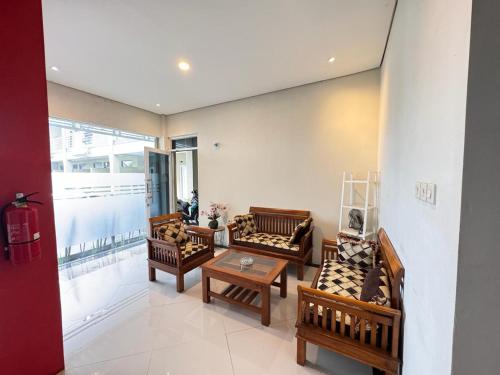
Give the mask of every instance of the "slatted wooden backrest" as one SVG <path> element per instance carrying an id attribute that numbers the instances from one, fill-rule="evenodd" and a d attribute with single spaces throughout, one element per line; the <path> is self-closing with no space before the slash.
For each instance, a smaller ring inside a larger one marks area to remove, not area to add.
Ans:
<path id="1" fill-rule="evenodd" d="M 298 224 L 306 219 L 310 216 L 310 211 L 271 208 L 255 207 L 250 207 L 249 212 L 254 215 L 257 227 L 260 232 L 284 235 L 291 235 Z"/>
<path id="2" fill-rule="evenodd" d="M 404 268 L 388 236 L 384 229 L 380 228 L 378 232 L 378 239 L 380 252 L 380 256 L 388 272 L 391 285 L 391 308 L 400 309 L 401 301 L 401 288 L 404 275 Z"/>
<path id="3" fill-rule="evenodd" d="M 150 232 L 151 236 L 155 235 L 154 234 L 154 228 L 160 225 L 165 224 L 170 222 L 174 222 L 181 221 L 182 219 L 182 213 L 178 212 L 175 213 L 149 218 Z"/>

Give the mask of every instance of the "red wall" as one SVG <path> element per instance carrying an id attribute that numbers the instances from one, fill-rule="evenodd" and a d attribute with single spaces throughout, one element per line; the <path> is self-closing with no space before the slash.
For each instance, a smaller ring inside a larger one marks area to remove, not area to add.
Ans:
<path id="1" fill-rule="evenodd" d="M 53 208 L 51 196 L 51 186 L 47 99 L 44 54 L 41 0 L 25 0 L 19 1 L 1 0 L 0 8 L 0 205 L 11 201 L 16 192 L 27 192 L 39 191 L 38 199 L 45 203 L 40 209 L 42 260 L 27 265 L 13 266 L 1 256 L 0 263 L 0 375 L 22 375 L 55 374 L 64 367 L 63 356 L 62 335 Z"/>

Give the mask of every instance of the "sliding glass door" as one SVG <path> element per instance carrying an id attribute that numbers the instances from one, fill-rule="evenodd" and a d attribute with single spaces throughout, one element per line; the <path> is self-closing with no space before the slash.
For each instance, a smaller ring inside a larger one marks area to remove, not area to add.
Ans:
<path id="1" fill-rule="evenodd" d="M 144 152 L 145 168 L 145 176 L 146 194 L 145 198 L 146 208 L 146 216 L 147 218 L 159 216 L 167 214 L 171 212 L 171 201 L 170 196 L 171 186 L 170 177 L 171 173 L 170 158 L 170 154 L 167 152 L 162 150 L 150 148 L 145 148 Z"/>

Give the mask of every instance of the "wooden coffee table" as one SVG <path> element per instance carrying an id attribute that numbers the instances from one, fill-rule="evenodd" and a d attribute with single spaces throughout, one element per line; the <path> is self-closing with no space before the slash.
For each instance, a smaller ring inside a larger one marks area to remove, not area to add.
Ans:
<path id="1" fill-rule="evenodd" d="M 265 256 L 252 254 L 240 251 L 229 249 L 228 251 L 210 260 L 202 265 L 202 278 L 203 300 L 206 303 L 210 303 L 210 296 L 242 307 L 255 312 L 261 315 L 261 323 L 267 327 L 270 323 L 270 300 L 271 286 L 276 286 L 280 288 L 280 296 L 285 299 L 287 295 L 287 277 L 286 268 L 288 261 Z M 230 283 L 220 294 L 210 290 L 210 278 Z M 245 256 L 251 257 L 254 261 L 252 266 L 241 271 L 240 259 Z M 257 295 L 260 295 L 260 305 L 255 303 Z M 275 281 L 280 275 L 280 283 Z"/>

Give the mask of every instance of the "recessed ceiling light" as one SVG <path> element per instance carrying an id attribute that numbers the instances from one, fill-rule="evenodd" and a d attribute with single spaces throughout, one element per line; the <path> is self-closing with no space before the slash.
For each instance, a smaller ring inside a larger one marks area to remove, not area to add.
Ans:
<path id="1" fill-rule="evenodd" d="M 329 63 L 333 63 L 335 61 L 335 57 L 330 57 L 328 60 Z"/>
<path id="2" fill-rule="evenodd" d="M 158 103 L 157 102 L 156 107 L 160 107 L 160 104 Z"/>
<path id="3" fill-rule="evenodd" d="M 58 72 L 59 70 L 60 69 L 56 66 L 51 66 L 51 70 Z"/>
<path id="4" fill-rule="evenodd" d="M 187 71 L 190 70 L 190 64 L 184 61 L 180 61 L 178 64 L 179 69 L 183 71 Z"/>

